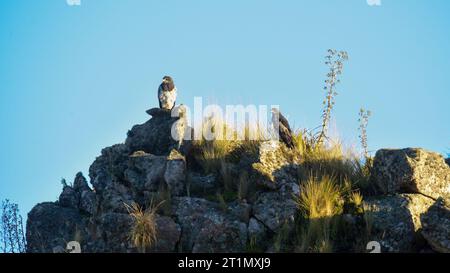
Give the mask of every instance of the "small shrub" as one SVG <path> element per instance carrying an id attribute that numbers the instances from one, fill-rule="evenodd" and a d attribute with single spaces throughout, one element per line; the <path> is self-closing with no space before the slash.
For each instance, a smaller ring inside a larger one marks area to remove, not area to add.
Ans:
<path id="1" fill-rule="evenodd" d="M 2 209 L 0 223 L 0 252 L 7 253 L 24 253 L 26 250 L 26 241 L 24 233 L 23 221 L 17 204 L 12 203 L 7 199 L 2 201 Z"/>
<path id="2" fill-rule="evenodd" d="M 358 118 L 359 126 L 359 133 L 360 131 L 359 137 L 363 151 L 364 156 L 366 160 L 370 157 L 369 155 L 367 138 L 367 129 L 369 117 L 371 116 L 371 112 L 362 108 L 361 108 L 359 112 L 359 120 Z"/>
<path id="3" fill-rule="evenodd" d="M 155 206 L 152 203 L 148 208 L 144 209 L 137 203 L 133 203 L 130 205 L 124 204 L 129 214 L 134 219 L 133 224 L 131 228 L 130 234 L 130 238 L 134 246 L 137 247 L 143 254 L 146 250 L 146 249 L 152 246 L 156 243 L 157 238 L 156 217 L 156 212 L 161 203 Z"/>

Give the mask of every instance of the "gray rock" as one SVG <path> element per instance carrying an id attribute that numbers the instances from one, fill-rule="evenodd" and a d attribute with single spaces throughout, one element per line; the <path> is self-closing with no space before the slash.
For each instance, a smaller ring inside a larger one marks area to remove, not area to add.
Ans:
<path id="1" fill-rule="evenodd" d="M 122 184 L 117 182 L 112 183 L 107 185 L 99 197 L 100 199 L 100 208 L 101 212 L 127 213 L 126 206 L 125 208 L 125 203 L 131 205 L 134 201 L 133 194 L 131 189 Z"/>
<path id="2" fill-rule="evenodd" d="M 129 152 L 128 148 L 123 144 L 118 144 L 113 146 L 103 149 L 100 156 L 96 158 L 96 159 L 90 167 L 89 172 L 90 179 L 92 184 L 94 188 L 97 193 L 101 193 L 104 188 L 111 183 L 123 180 L 123 175 L 127 166 Z"/>
<path id="3" fill-rule="evenodd" d="M 429 244 L 435 251 L 445 253 L 450 253 L 450 207 L 447 200 L 447 204 L 443 199 L 439 199 L 428 210 L 421 215 L 422 227 L 423 225 L 422 234 Z"/>
<path id="4" fill-rule="evenodd" d="M 61 246 L 57 246 L 53 248 L 53 253 L 66 253 L 66 249 Z"/>
<path id="5" fill-rule="evenodd" d="M 420 215 L 428 210 L 429 207 L 433 204 L 433 200 L 422 195 L 418 194 L 401 194 L 397 195 L 370 198 L 364 201 L 365 212 L 372 224 L 370 237 L 372 241 L 378 241 L 382 246 L 381 252 L 413 252 L 417 250 L 417 242 L 420 237 L 418 232 L 422 227 L 420 219 Z"/>
<path id="6" fill-rule="evenodd" d="M 81 172 L 78 172 L 74 180 L 73 187 L 76 192 L 81 193 L 84 191 L 89 191 L 91 190 L 87 182 L 87 181 Z"/>
<path id="7" fill-rule="evenodd" d="M 131 183 L 131 187 L 136 191 L 157 191 L 163 181 L 164 183 L 164 175 L 166 168 L 166 164 L 167 160 L 165 156 L 157 156 L 150 154 L 134 154 L 130 156 L 128 162 L 128 166 L 124 173 L 125 180 Z"/>
<path id="8" fill-rule="evenodd" d="M 71 208 L 78 209 L 79 201 L 79 193 L 74 190 L 75 189 L 70 186 L 64 186 L 63 190 L 59 197 L 59 202 L 60 206 L 65 207 Z"/>
<path id="9" fill-rule="evenodd" d="M 285 156 L 286 154 L 285 148 L 277 141 L 265 141 L 260 144 L 259 149 L 259 155 L 257 161 L 251 165 L 257 177 L 256 183 L 261 186 L 268 189 L 274 190 L 280 187 L 284 183 L 296 182 L 297 166 L 296 162 L 292 162 Z"/>
<path id="10" fill-rule="evenodd" d="M 167 158 L 166 169 L 164 175 L 164 179 L 169 189 L 171 194 L 175 196 L 179 196 L 185 193 L 186 175 L 186 161 L 184 157 L 180 153 L 173 149 L 170 154 Z"/>
<path id="11" fill-rule="evenodd" d="M 377 152 L 374 160 L 372 174 L 372 179 L 380 191 L 385 194 L 402 193 L 421 193 L 434 198 L 442 197 L 446 198 L 450 197 L 450 167 L 446 164 L 442 155 L 435 153 L 426 151 L 422 149 L 410 148 L 399 150 L 382 149 Z"/>
<path id="12" fill-rule="evenodd" d="M 60 249 L 65 249 L 68 241 L 76 241 L 80 242 L 82 249 L 85 241 L 89 241 L 89 237 L 87 231 L 87 219 L 81 216 L 76 209 L 58 206 L 54 203 L 47 202 L 36 205 L 28 214 L 26 230 L 27 248 L 27 252 L 35 253 L 39 252 L 48 253 L 52 253 L 55 248 Z"/>
<path id="13" fill-rule="evenodd" d="M 156 218 L 157 236 L 157 240 L 155 245 L 152 250 L 152 252 L 165 252 L 163 253 L 171 252 L 176 252 L 176 247 L 180 239 L 181 233 L 181 227 L 175 223 L 173 219 L 165 216 L 159 216 L 159 214 Z"/>
<path id="14" fill-rule="evenodd" d="M 255 218 L 250 218 L 247 231 L 248 231 L 248 235 L 250 247 L 253 248 L 259 249 L 261 250 L 266 249 L 269 244 L 268 233 L 267 228 L 259 221 Z"/>
<path id="15" fill-rule="evenodd" d="M 233 216 L 226 213 L 218 208 L 218 204 L 200 198 L 178 197 L 173 199 L 173 213 L 182 229 L 181 247 L 183 252 L 189 251 L 202 253 L 207 252 L 241 252 L 246 248 L 247 234 L 247 228 L 246 224 L 240 221 Z"/>
<path id="16" fill-rule="evenodd" d="M 197 173 L 193 172 L 189 172 L 188 177 L 189 193 L 193 196 L 205 196 L 209 195 L 216 194 L 219 187 L 219 182 L 218 182 L 215 174 L 210 174 L 204 175 Z"/>
<path id="17" fill-rule="evenodd" d="M 229 204 L 228 209 L 228 213 L 230 213 L 234 217 L 240 221 L 247 224 L 249 223 L 252 208 L 253 207 L 244 200 L 242 201 L 234 201 Z"/>
<path id="18" fill-rule="evenodd" d="M 253 206 L 253 216 L 261 222 L 273 232 L 277 232 L 284 224 L 293 225 L 295 216 L 297 212 L 297 208 L 296 204 L 294 200 L 294 193 L 288 190 L 297 188 L 293 186 L 291 187 L 286 187 L 284 191 L 272 192 L 264 192 L 260 194 Z"/>
<path id="19" fill-rule="evenodd" d="M 99 222 L 99 231 L 98 231 L 101 235 L 101 237 L 105 243 L 103 247 L 102 252 L 115 252 L 124 253 L 135 252 L 137 251 L 132 244 L 130 240 L 130 231 L 133 223 L 133 219 L 130 215 L 122 213 L 105 213 L 100 217 Z"/>
<path id="20" fill-rule="evenodd" d="M 139 151 L 141 150 L 154 155 L 168 155 L 170 151 L 178 146 L 178 142 L 172 138 L 171 131 L 173 123 L 179 119 L 177 118 L 172 118 L 170 111 L 157 108 L 152 108 L 146 112 L 154 116 L 150 120 L 143 124 L 134 126 L 128 133 L 128 136 L 125 142 L 126 146 L 132 151 Z"/>
<path id="21" fill-rule="evenodd" d="M 91 215 L 94 215 L 96 211 L 97 201 L 96 195 L 93 191 L 89 190 L 86 190 L 82 192 L 80 198 L 79 209 L 83 212 L 87 213 Z"/>

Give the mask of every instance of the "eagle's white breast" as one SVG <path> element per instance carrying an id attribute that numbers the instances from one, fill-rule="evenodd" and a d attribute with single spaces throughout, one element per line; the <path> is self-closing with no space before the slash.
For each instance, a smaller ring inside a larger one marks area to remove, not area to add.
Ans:
<path id="1" fill-rule="evenodd" d="M 173 90 L 169 91 L 163 91 L 161 88 L 159 91 L 159 100 L 163 109 L 172 109 L 175 103 L 177 96 L 177 91 L 176 86 Z"/>

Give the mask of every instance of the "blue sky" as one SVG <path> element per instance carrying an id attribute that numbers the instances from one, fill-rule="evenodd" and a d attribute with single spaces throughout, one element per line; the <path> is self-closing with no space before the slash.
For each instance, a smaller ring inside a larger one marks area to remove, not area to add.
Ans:
<path id="1" fill-rule="evenodd" d="M 347 143 L 357 143 L 357 116 L 360 106 L 373 111 L 368 130 L 370 151 L 385 147 L 424 147 L 444 154 L 450 151 L 449 103 L 450 95 L 448 75 L 450 62 L 450 0 L 382 0 L 381 6 L 369 6 L 365 0 L 267 1 L 263 0 L 215 1 L 81 0 L 81 6 L 68 6 L 65 0 L 13 0 L 0 2 L 0 119 L 2 131 L 0 138 L 0 199 L 9 198 L 18 203 L 25 214 L 38 202 L 56 200 L 61 190 L 60 178 L 71 181 L 78 171 L 87 172 L 89 166 L 104 147 L 124 141 L 128 129 L 149 119 L 144 110 L 157 106 L 156 91 L 163 74 L 173 75 L 179 90 L 178 102 L 192 106 L 194 96 L 225 104 L 278 104 L 283 112 L 296 127 L 314 128 L 320 124 L 323 79 L 327 71 L 322 59 L 328 48 L 347 50 L 351 59 L 345 66 L 334 113 L 335 124 L 341 136 Z"/>

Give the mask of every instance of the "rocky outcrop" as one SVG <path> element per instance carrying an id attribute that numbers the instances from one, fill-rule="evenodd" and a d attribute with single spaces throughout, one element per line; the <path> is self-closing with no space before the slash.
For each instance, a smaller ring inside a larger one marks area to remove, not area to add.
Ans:
<path id="1" fill-rule="evenodd" d="M 287 158 L 286 157 L 286 148 L 277 141 L 265 141 L 260 144 L 258 148 L 258 157 L 256 162 L 252 164 L 253 169 L 257 176 L 256 182 L 263 187 L 273 190 L 279 188 L 283 183 L 288 182 L 297 183 L 296 179 L 297 165 Z"/>
<path id="2" fill-rule="evenodd" d="M 129 132 L 125 143 L 104 148 L 89 168 L 90 187 L 88 182 L 80 172 L 70 185 L 65 185 L 57 201 L 38 204 L 28 213 L 27 228 L 28 252 L 67 252 L 66 246 L 69 241 L 79 241 L 82 252 L 118 252 L 133 253 L 139 251 L 130 239 L 130 233 L 135 220 L 129 213 L 126 206 L 135 203 L 147 209 L 150 204 L 160 204 L 155 210 L 156 242 L 147 248 L 145 252 L 200 252 L 289 251 L 296 248 L 289 236 L 298 230 L 299 215 L 295 197 L 300 195 L 299 172 L 303 167 L 300 159 L 282 144 L 276 141 L 253 142 L 250 151 L 241 150 L 245 145 L 239 146 L 226 163 L 221 162 L 220 169 L 205 173 L 196 161 L 194 144 L 181 142 L 171 139 L 171 128 L 179 119 L 171 116 L 169 111 L 155 108 L 148 111 L 152 118 L 144 124 L 135 126 Z M 428 244 L 436 251 L 447 252 L 449 248 L 450 219 L 448 206 L 435 202 L 436 198 L 449 196 L 449 167 L 439 155 L 419 149 L 381 150 L 376 154 L 371 179 L 378 187 L 378 196 L 372 196 L 365 201 L 365 215 L 371 219 L 371 240 L 379 241 L 383 252 L 410 252 L 419 250 L 422 244 Z M 353 229 L 361 228 L 362 219 L 361 212 L 345 210 L 342 222 Z M 349 250 L 350 246 L 343 244 L 342 249 Z M 279 234 L 289 235 L 287 239 Z"/>
<path id="3" fill-rule="evenodd" d="M 26 235 L 27 239 L 27 252 L 42 252 L 51 253 L 55 247 L 59 246 L 61 248 L 65 249 L 67 242 L 74 241 L 78 241 L 83 245 L 82 250 L 85 250 L 84 244 L 85 240 L 89 238 L 87 229 L 88 223 L 88 219 L 80 215 L 79 211 L 74 208 L 60 206 L 54 203 L 47 202 L 36 205 L 28 214 Z"/>
<path id="4" fill-rule="evenodd" d="M 422 149 L 410 148 L 398 150 L 383 149 L 378 151 L 374 159 L 372 175 L 372 179 L 380 191 L 385 194 L 404 193 L 420 193 L 435 198 L 443 197 L 447 199 L 450 198 L 450 167 L 446 164 L 442 155 L 435 153 L 426 151 Z"/>
<path id="5" fill-rule="evenodd" d="M 421 220 L 423 228 L 422 234 L 429 244 L 435 251 L 445 253 L 450 253 L 450 205 L 444 199 L 438 199 L 436 203 L 431 206 L 428 211 L 424 212 L 421 216 Z"/>
<path id="6" fill-rule="evenodd" d="M 181 226 L 183 235 L 181 241 L 182 251 L 203 253 L 208 252 L 243 252 L 246 246 L 247 238 L 247 224 L 243 222 L 235 215 L 227 213 L 227 209 L 223 210 L 215 203 L 203 199 L 197 198 L 181 197 L 174 200 L 174 208 L 173 213 Z"/>
<path id="7" fill-rule="evenodd" d="M 416 243 L 418 242 L 417 238 L 421 235 L 419 232 L 422 226 L 420 216 L 430 208 L 434 201 L 429 198 L 419 194 L 400 194 L 398 195 L 370 198 L 364 202 L 366 214 L 369 219 L 371 234 L 369 235 L 371 239 L 380 243 L 382 248 L 381 252 L 414 252 L 420 247 Z"/>
<path id="8" fill-rule="evenodd" d="M 295 215 L 297 212 L 297 206 L 293 198 L 299 194 L 299 186 L 295 183 L 290 183 L 282 186 L 282 188 L 278 191 L 262 192 L 257 199 L 253 207 L 253 213 L 254 217 L 266 226 L 271 232 L 277 232 L 283 224 L 293 225 Z"/>
<path id="9" fill-rule="evenodd" d="M 170 150 L 177 147 L 178 142 L 172 138 L 171 131 L 174 123 L 180 119 L 176 117 L 171 117 L 171 112 L 168 110 L 157 108 L 152 108 L 146 112 L 154 117 L 145 123 L 140 125 L 135 126 L 128 132 L 125 144 L 128 149 L 134 151 L 142 151 L 156 155 L 167 155 Z"/>

